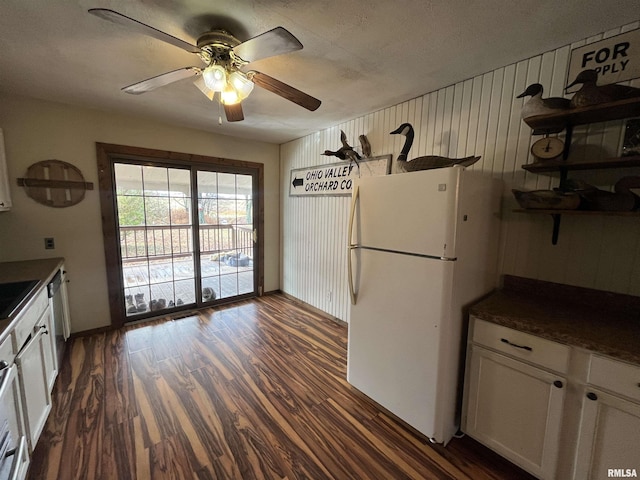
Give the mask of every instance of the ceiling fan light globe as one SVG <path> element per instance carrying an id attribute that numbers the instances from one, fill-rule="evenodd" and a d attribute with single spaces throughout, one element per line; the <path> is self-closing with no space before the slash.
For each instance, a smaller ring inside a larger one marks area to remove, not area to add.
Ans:
<path id="1" fill-rule="evenodd" d="M 215 93 L 215 92 L 207 87 L 202 76 L 203 75 L 199 75 L 193 83 L 209 100 L 213 101 Z"/>
<path id="2" fill-rule="evenodd" d="M 221 103 L 225 105 L 233 105 L 239 103 L 241 99 L 236 89 L 230 84 L 228 84 L 221 94 Z"/>
<path id="3" fill-rule="evenodd" d="M 229 77 L 229 81 L 236 91 L 240 100 L 247 98 L 252 91 L 255 84 L 250 80 L 242 73 L 238 71 L 234 71 Z"/>
<path id="4" fill-rule="evenodd" d="M 205 69 L 202 74 L 204 81 L 205 85 L 211 90 L 215 92 L 222 92 L 227 84 L 227 75 L 225 70 L 223 66 L 217 65 L 211 65 Z"/>

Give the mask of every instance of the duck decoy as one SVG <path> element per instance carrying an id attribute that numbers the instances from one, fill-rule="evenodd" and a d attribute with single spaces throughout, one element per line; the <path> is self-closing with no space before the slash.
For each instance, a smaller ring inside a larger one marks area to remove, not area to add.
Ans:
<path id="1" fill-rule="evenodd" d="M 580 206 L 581 199 L 578 193 L 574 192 L 566 192 L 555 190 L 543 190 L 525 191 L 512 188 L 512 192 L 519 205 L 524 209 L 574 210 Z"/>
<path id="2" fill-rule="evenodd" d="M 543 86 L 537 82 L 533 84 L 529 85 L 525 91 L 516 97 L 517 98 L 531 97 L 524 105 L 521 112 L 522 119 L 524 119 L 535 116 L 556 113 L 570 108 L 570 100 L 560 97 L 556 97 L 542 98 L 543 92 Z"/>
<path id="3" fill-rule="evenodd" d="M 578 74 L 574 81 L 566 87 L 567 89 L 578 84 L 582 84 L 582 87 L 575 93 L 570 102 L 572 108 L 581 107 L 620 100 L 637 97 L 640 97 L 640 88 L 615 84 L 610 84 L 599 86 L 597 85 L 598 71 L 591 69 L 589 70 L 584 70 Z"/>
<path id="4" fill-rule="evenodd" d="M 350 163 L 355 162 L 359 169 L 359 165 L 358 161 L 361 157 L 347 142 L 347 138 L 345 133 L 341 129 L 341 137 L 342 147 L 336 151 L 325 150 L 321 155 L 330 156 L 335 156 L 342 160 L 349 160 Z"/>
<path id="5" fill-rule="evenodd" d="M 363 156 L 366 157 L 370 157 L 371 155 L 371 146 L 366 136 L 367 135 L 360 135 L 359 138 L 361 144 Z"/>
<path id="6" fill-rule="evenodd" d="M 396 163 L 399 171 L 406 172 L 449 167 L 455 165 L 469 166 L 477 162 L 482 157 L 478 156 L 471 156 L 457 159 L 432 155 L 418 157 L 408 161 L 407 157 L 413 142 L 414 132 L 412 125 L 409 123 L 403 123 L 395 130 L 389 134 L 399 134 L 406 137 L 405 142 L 400 154 L 397 159 Z"/>
<path id="7" fill-rule="evenodd" d="M 640 209 L 640 198 L 633 190 L 640 190 L 640 176 L 628 176 L 620 179 L 614 186 L 614 192 L 602 190 L 581 180 L 567 180 L 565 187 L 568 190 L 577 193 L 581 199 L 580 209 L 599 211 L 634 211 Z"/>

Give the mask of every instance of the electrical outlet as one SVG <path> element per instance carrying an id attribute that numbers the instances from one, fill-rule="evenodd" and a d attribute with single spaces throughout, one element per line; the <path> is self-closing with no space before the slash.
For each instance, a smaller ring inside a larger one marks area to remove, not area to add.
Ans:
<path id="1" fill-rule="evenodd" d="M 332 292 L 330 289 L 327 293 L 327 299 L 330 304 L 332 301 Z"/>
<path id="2" fill-rule="evenodd" d="M 45 245 L 45 249 L 55 249 L 55 242 L 53 237 L 46 237 L 44 240 Z"/>

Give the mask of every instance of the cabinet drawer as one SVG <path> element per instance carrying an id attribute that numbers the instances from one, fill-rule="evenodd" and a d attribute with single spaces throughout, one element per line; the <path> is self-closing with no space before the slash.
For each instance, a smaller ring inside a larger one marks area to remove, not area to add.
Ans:
<path id="1" fill-rule="evenodd" d="M 5 361 L 9 365 L 13 364 L 14 354 L 11 336 L 9 335 L 0 345 L 0 361 Z"/>
<path id="2" fill-rule="evenodd" d="M 33 300 L 23 311 L 19 317 L 13 333 L 14 341 L 14 349 L 16 352 L 20 350 L 25 341 L 32 332 L 37 322 L 48 306 L 48 299 L 46 289 L 43 288 L 38 292 Z"/>
<path id="3" fill-rule="evenodd" d="M 588 381 L 591 384 L 631 398 L 640 402 L 640 366 L 638 366 L 594 355 L 591 358 Z"/>
<path id="4" fill-rule="evenodd" d="M 536 365 L 562 373 L 567 373 L 570 351 L 570 347 L 516 330 L 498 325 L 479 319 L 474 319 L 473 342 L 504 353 L 516 358 L 524 360 Z"/>

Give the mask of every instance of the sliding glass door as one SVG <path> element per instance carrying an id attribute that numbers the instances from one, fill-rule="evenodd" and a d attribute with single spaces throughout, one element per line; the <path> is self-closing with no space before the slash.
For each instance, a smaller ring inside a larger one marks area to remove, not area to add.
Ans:
<path id="1" fill-rule="evenodd" d="M 255 292 L 254 269 L 253 183 L 251 175 L 236 174 L 199 170 L 197 174 L 197 196 L 201 285 L 203 300 L 225 299 Z"/>
<path id="2" fill-rule="evenodd" d="M 182 305 L 196 304 L 196 275 L 193 240 L 194 232 L 191 213 L 193 200 L 191 193 L 191 173 L 189 169 L 173 168 L 122 163 L 114 163 L 117 198 L 117 214 L 119 233 L 122 277 L 126 315 L 130 316 L 167 309 Z"/>
<path id="3" fill-rule="evenodd" d="M 120 311 L 121 323 L 197 307 L 217 304 L 256 295 L 259 291 L 258 258 L 257 193 L 261 179 L 260 169 L 246 168 L 247 162 L 238 167 L 184 162 L 150 161 L 113 156 L 109 163 L 113 196 L 112 211 L 103 207 L 107 263 L 115 268 L 108 268 L 110 295 L 112 310 Z M 108 180 L 101 178 L 101 188 Z M 109 244 L 110 235 L 117 241 Z M 107 227 L 111 216 L 112 228 Z"/>

